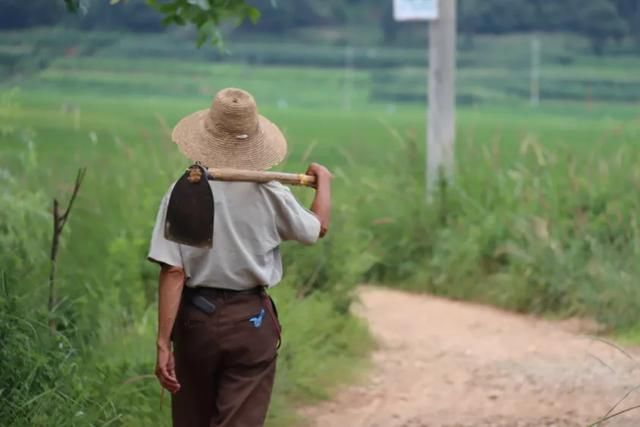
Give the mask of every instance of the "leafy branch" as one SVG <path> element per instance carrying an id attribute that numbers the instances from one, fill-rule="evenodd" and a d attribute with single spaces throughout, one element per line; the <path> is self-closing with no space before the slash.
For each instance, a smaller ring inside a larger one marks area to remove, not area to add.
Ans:
<path id="1" fill-rule="evenodd" d="M 163 15 L 163 25 L 176 25 L 180 26 L 193 25 L 197 31 L 197 41 L 198 48 L 210 40 L 214 45 L 222 45 L 222 39 L 219 29 L 220 22 L 225 19 L 236 18 L 240 23 L 247 19 L 255 24 L 260 17 L 260 11 L 254 7 L 247 4 L 245 0 L 145 0 L 148 5 Z M 73 13 L 80 11 L 83 7 L 83 0 L 65 0 L 67 10 Z M 105 0 L 113 5 L 127 0 Z"/>

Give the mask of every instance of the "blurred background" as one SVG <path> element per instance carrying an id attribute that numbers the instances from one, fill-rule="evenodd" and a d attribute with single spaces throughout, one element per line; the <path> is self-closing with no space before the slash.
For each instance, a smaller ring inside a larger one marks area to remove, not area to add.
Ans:
<path id="1" fill-rule="evenodd" d="M 285 334 L 270 426 L 299 424 L 292 407 L 326 397 L 334 385 L 354 375 L 373 343 L 364 325 L 348 313 L 356 284 L 370 282 L 490 304 L 520 312 L 595 319 L 606 332 L 633 342 L 640 340 L 639 235 L 640 137 L 640 1 L 629 0 L 458 0 L 456 177 L 427 204 L 424 185 L 428 24 L 394 22 L 392 0 L 280 0 L 247 2 L 261 12 L 259 17 L 248 8 L 234 14 L 258 20 L 226 19 L 200 33 L 177 13 L 159 10 L 164 2 L 89 0 L 0 0 L 0 389 L 0 420 L 7 426 L 95 425 L 168 426 L 168 399 L 163 403 L 153 374 L 157 268 L 145 261 L 148 240 L 161 196 L 187 164 L 170 141 L 171 128 L 183 115 L 208 106 L 217 90 L 230 86 L 245 88 L 255 96 L 261 112 L 277 123 L 289 137 L 290 155 L 282 170 L 301 172 L 311 160 L 326 164 L 336 174 L 334 220 L 331 236 L 314 248 L 285 247 L 286 279 L 274 292 L 282 314 Z M 53 198 L 65 207 L 79 167 L 88 168 L 61 239 L 53 284 L 50 279 Z M 311 200 L 311 191 L 297 188 L 296 193 L 305 204 Z M 204 3 L 195 0 L 184 2 L 196 8 Z"/>

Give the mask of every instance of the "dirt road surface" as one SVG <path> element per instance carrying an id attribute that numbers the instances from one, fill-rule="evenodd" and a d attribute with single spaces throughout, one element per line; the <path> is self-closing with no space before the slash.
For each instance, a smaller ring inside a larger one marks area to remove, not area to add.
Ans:
<path id="1" fill-rule="evenodd" d="M 630 390 L 630 395 L 611 413 L 640 404 L 640 390 L 631 391 L 640 384 L 640 350 L 626 348 L 621 351 L 590 337 L 581 322 L 553 322 L 505 312 L 492 308 L 374 287 L 363 287 L 360 292 L 360 301 L 355 311 L 367 320 L 379 346 L 372 356 L 372 369 L 360 384 L 341 389 L 332 400 L 301 411 L 309 426 L 326 427 L 498 427 L 585 426 L 600 418 Z M 640 427 L 640 409 L 602 424 L 607 426 Z"/>

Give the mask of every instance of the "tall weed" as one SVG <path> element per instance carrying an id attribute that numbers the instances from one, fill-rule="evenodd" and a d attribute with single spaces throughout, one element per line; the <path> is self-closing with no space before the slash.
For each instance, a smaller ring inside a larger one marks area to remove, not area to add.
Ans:
<path id="1" fill-rule="evenodd" d="M 490 144 L 473 140 L 458 142 L 458 175 L 431 204 L 426 203 L 422 190 L 422 177 L 407 159 L 415 156 L 415 142 L 406 137 L 400 137 L 400 151 L 391 167 L 398 177 L 379 188 L 372 203 L 386 220 L 377 223 L 375 235 L 379 260 L 368 272 L 368 279 L 388 282 L 400 282 L 409 287 L 455 298 L 477 300 L 519 311 L 591 316 L 613 328 L 626 328 L 639 325 L 638 292 L 632 284 L 640 272 L 637 266 L 640 203 L 632 190 L 639 187 L 640 153 L 633 142 L 613 141 L 606 144 L 540 143 L 535 136 L 525 134 L 521 140 Z"/>

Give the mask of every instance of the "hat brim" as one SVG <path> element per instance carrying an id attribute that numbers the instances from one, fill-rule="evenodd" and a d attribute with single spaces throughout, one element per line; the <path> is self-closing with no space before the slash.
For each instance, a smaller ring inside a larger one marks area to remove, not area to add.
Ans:
<path id="1" fill-rule="evenodd" d="M 207 130 L 205 122 L 210 110 L 206 109 L 195 112 L 183 118 L 174 128 L 172 134 L 172 139 L 178 146 L 183 154 L 191 160 L 212 168 L 227 168 L 251 170 L 266 170 L 282 162 L 287 155 L 287 144 L 286 139 L 281 131 L 277 126 L 260 114 L 258 118 L 258 131 L 244 139 L 234 138 L 230 136 L 222 137 L 214 135 Z"/>

